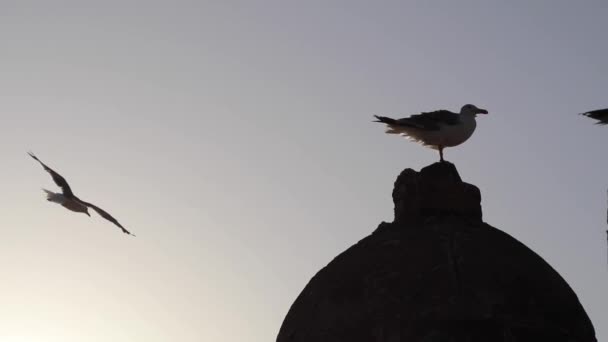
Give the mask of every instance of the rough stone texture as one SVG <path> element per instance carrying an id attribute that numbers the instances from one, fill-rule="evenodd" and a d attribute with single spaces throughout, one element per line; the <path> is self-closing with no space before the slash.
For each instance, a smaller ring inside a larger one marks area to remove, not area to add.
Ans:
<path id="1" fill-rule="evenodd" d="M 442 163 L 436 163 L 422 169 L 419 173 L 411 169 L 405 169 L 396 180 L 393 192 L 393 199 L 395 206 L 395 223 L 403 224 L 412 223 L 432 217 L 443 217 L 455 215 L 468 218 L 472 220 L 481 221 L 482 217 L 481 203 L 481 195 L 479 189 L 475 186 L 462 181 L 454 165 L 447 162 Z"/>
<path id="2" fill-rule="evenodd" d="M 502 341 L 596 341 L 593 326 L 571 288 L 541 257 L 507 234 L 482 222 L 481 197 L 478 187 L 462 182 L 455 167 L 449 163 L 436 163 L 417 172 L 410 169 L 404 170 L 396 181 L 393 196 L 395 204 L 395 222 L 381 223 L 376 231 L 341 254 L 313 277 L 289 310 L 277 337 L 277 342 L 326 341 L 338 342 L 459 341 L 475 342 Z"/>

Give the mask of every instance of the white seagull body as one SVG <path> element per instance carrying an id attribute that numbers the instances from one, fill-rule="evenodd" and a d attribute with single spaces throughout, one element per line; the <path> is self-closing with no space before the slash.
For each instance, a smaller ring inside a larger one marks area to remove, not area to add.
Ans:
<path id="1" fill-rule="evenodd" d="M 47 195 L 47 200 L 61 205 L 67 209 L 76 212 L 81 212 L 91 216 L 88 212 L 89 207 L 96 211 L 99 215 L 118 226 L 126 234 L 136 236 L 127 230 L 114 218 L 109 214 L 100 208 L 90 203 L 84 201 L 75 196 L 66 180 L 60 175 L 38 159 L 34 154 L 30 152 L 28 154 L 42 165 L 45 170 L 50 174 L 54 182 L 62 189 L 62 193 L 57 193 L 44 189 Z"/>
<path id="2" fill-rule="evenodd" d="M 474 133 L 476 126 L 476 114 L 488 114 L 487 110 L 469 104 L 463 106 L 459 114 L 444 110 L 439 110 L 432 112 L 425 112 L 400 119 L 393 119 L 388 117 L 376 116 L 376 122 L 386 123 L 388 127 L 385 133 L 392 134 L 399 134 L 433 149 L 439 150 L 440 156 L 440 161 L 444 161 L 443 156 L 443 149 L 447 147 L 451 147 L 459 145 L 465 142 Z"/>
<path id="3" fill-rule="evenodd" d="M 607 109 L 603 109 L 595 110 L 587 112 L 580 114 L 597 120 L 599 121 L 595 124 L 602 125 L 607 125 L 608 123 L 608 107 Z"/>

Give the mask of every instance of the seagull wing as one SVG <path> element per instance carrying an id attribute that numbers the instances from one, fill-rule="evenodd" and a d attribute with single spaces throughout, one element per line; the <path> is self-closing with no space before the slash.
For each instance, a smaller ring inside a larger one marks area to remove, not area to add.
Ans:
<path id="1" fill-rule="evenodd" d="M 72 190 L 66 180 L 60 175 L 52 169 L 38 159 L 32 152 L 28 152 L 29 155 L 34 159 L 40 163 L 43 167 L 51 176 L 54 182 L 61 188 L 64 195 L 70 197 L 68 196 L 73 196 Z"/>
<path id="2" fill-rule="evenodd" d="M 608 123 L 608 107 L 607 109 L 603 109 L 586 112 L 580 114 L 597 120 L 599 121 L 595 124 L 603 125 L 607 125 Z"/>
<path id="3" fill-rule="evenodd" d="M 131 233 L 126 229 L 113 217 L 111 215 L 100 208 L 92 204 L 79 199 L 78 200 L 79 202 L 93 209 L 94 210 L 101 216 L 107 220 L 113 223 L 117 226 L 122 229 L 123 233 L 135 236 L 135 235 Z"/>
<path id="4" fill-rule="evenodd" d="M 396 121 L 397 125 L 408 126 L 431 131 L 438 130 L 445 125 L 456 125 L 461 122 L 459 114 L 457 114 L 447 110 L 438 110 L 431 112 L 423 112 L 419 114 L 412 115 L 407 118 L 403 118 Z"/>

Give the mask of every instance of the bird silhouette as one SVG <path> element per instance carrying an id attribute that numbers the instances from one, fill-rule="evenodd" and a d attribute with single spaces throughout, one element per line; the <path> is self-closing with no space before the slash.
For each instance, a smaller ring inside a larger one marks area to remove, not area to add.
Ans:
<path id="1" fill-rule="evenodd" d="M 62 193 L 57 193 L 44 189 L 47 195 L 47 200 L 61 205 L 67 209 L 76 212 L 81 212 L 90 216 L 87 208 L 91 208 L 104 218 L 117 226 L 126 234 L 135 236 L 121 225 L 117 220 L 108 213 L 100 208 L 90 203 L 84 201 L 75 196 L 65 178 L 52 169 L 36 157 L 32 152 L 27 152 L 30 156 L 41 164 L 45 171 L 49 173 L 56 184 L 58 186 L 62 189 Z"/>

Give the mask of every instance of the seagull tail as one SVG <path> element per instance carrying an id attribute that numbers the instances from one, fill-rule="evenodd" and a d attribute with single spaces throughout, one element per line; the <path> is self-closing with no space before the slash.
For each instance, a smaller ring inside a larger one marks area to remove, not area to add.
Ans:
<path id="1" fill-rule="evenodd" d="M 398 123 L 396 119 L 391 118 L 387 117 L 374 115 L 374 117 L 378 120 L 372 121 L 374 122 L 378 122 L 387 124 L 387 129 L 384 133 L 391 134 L 402 134 L 403 132 L 403 127 Z"/>
<path id="2" fill-rule="evenodd" d="M 63 196 L 61 194 L 55 193 L 46 189 L 41 189 L 46 193 L 47 201 L 49 201 L 59 203 L 63 202 L 62 201 Z"/>
<path id="3" fill-rule="evenodd" d="M 396 120 L 391 118 L 382 116 L 374 115 L 374 117 L 378 120 L 372 121 L 374 122 L 378 122 L 388 124 L 395 124 L 396 122 Z"/>
<path id="4" fill-rule="evenodd" d="M 56 194 L 54 193 L 53 192 L 43 188 L 42 190 L 46 193 L 47 199 L 51 200 L 49 199 L 52 197 L 54 197 L 52 196 Z"/>

